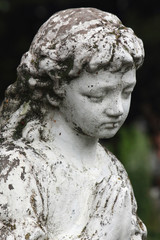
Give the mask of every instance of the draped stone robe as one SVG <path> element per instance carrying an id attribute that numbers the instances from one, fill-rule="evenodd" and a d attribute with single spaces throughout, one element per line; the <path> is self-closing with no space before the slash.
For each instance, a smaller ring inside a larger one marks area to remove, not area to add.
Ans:
<path id="1" fill-rule="evenodd" d="M 28 143 L 24 141 L 21 140 L 17 141 L 9 141 L 2 144 L 0 150 L 0 232 L 1 240 L 24 240 L 28 239 L 33 240 L 135 240 L 146 239 L 146 227 L 136 215 L 137 207 L 132 188 L 126 172 L 124 168 L 114 155 L 109 152 L 104 150 L 101 145 L 98 145 L 97 154 L 98 167 L 80 169 L 76 165 L 74 159 L 66 159 L 53 145 L 39 141 L 39 142 Z"/>

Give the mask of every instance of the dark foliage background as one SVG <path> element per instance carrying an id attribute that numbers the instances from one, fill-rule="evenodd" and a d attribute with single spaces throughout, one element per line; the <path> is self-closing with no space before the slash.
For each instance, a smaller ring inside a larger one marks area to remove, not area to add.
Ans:
<path id="1" fill-rule="evenodd" d="M 95 7 L 105 11 L 111 12 L 117 15 L 125 25 L 131 27 L 139 37 L 143 39 L 145 48 L 146 56 L 144 64 L 137 74 L 137 84 L 136 89 L 133 95 L 131 110 L 125 128 L 123 128 L 114 140 L 107 142 L 103 141 L 104 145 L 108 144 L 110 147 L 122 161 L 127 169 L 133 184 L 139 207 L 139 213 L 149 228 L 149 240 L 156 240 L 160 239 L 160 218 L 158 213 L 160 209 L 160 117 L 160 62 L 159 58 L 160 54 L 160 4 L 159 0 L 107 0 L 103 1 L 81 0 L 0 0 L 0 92 L 0 103 L 4 97 L 4 91 L 8 85 L 15 81 L 16 77 L 16 69 L 20 61 L 22 54 L 27 51 L 34 36 L 40 26 L 55 12 L 61 10 L 68 8 L 81 7 Z"/>

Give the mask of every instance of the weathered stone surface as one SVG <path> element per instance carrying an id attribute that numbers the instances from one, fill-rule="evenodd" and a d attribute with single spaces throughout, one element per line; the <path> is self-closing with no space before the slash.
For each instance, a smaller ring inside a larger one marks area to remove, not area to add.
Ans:
<path id="1" fill-rule="evenodd" d="M 16 142 L 14 149 L 10 153 L 6 152 L 5 145 L 1 151 L 9 162 L 14 162 L 17 157 L 19 162 L 11 168 L 9 165 L 2 169 L 6 172 L 6 178 L 1 180 L 1 196 L 0 201 L 1 215 L 0 217 L 2 226 L 1 235 L 6 237 L 13 236 L 7 239 L 28 239 L 42 239 L 137 239 L 141 239 L 145 231 L 145 227 L 136 214 L 136 204 L 131 186 L 125 170 L 118 160 L 109 152 L 106 153 L 100 145 L 98 145 L 97 154 L 96 158 L 98 166 L 93 168 L 85 169 L 79 169 L 69 161 L 68 161 L 49 144 L 34 144 L 25 144 L 21 142 Z M 42 148 L 45 153 L 41 154 Z M 23 155 L 21 152 L 21 147 L 23 150 Z M 12 185 L 11 189 L 8 185 Z M 7 146 L 11 143 L 6 143 Z"/>
<path id="2" fill-rule="evenodd" d="M 142 41 L 136 37 L 132 30 L 123 26 L 119 19 L 114 15 L 90 8 L 79 8 L 66 10 L 53 15 L 40 29 L 34 39 L 29 50 L 22 58 L 18 71 L 18 80 L 6 90 L 6 97 L 1 107 L 0 114 L 0 197 L 0 235 L 2 240 L 79 240 L 146 240 L 146 228 L 137 215 L 137 207 L 132 188 L 126 172 L 121 163 L 109 152 L 104 150 L 98 142 L 98 138 L 109 138 L 114 136 L 124 122 L 128 114 L 132 92 L 136 82 L 136 70 L 143 62 L 144 53 Z"/>

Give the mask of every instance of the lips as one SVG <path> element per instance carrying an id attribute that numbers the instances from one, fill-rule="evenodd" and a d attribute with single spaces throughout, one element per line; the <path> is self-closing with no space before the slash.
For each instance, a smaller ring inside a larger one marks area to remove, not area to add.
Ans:
<path id="1" fill-rule="evenodd" d="M 120 122 L 108 122 L 104 123 L 100 126 L 103 128 L 111 129 L 116 128 L 119 126 Z"/>

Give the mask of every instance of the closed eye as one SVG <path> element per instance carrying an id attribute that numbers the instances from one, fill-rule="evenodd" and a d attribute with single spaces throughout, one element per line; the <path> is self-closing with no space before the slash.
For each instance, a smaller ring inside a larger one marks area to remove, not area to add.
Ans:
<path id="1" fill-rule="evenodd" d="M 133 89 L 127 89 L 122 92 L 122 96 L 126 99 L 130 97 L 133 91 Z"/>
<path id="2" fill-rule="evenodd" d="M 97 96 L 89 95 L 85 95 L 85 97 L 86 97 L 92 102 L 99 103 L 97 102 L 102 102 L 103 98 L 103 96 Z"/>

